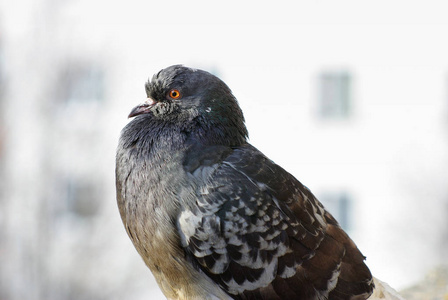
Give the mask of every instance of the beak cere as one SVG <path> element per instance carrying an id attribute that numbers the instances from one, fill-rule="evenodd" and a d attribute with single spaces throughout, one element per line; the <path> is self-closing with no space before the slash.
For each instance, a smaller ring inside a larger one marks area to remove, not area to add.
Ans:
<path id="1" fill-rule="evenodd" d="M 155 101 L 151 98 L 146 98 L 148 99 L 144 102 L 133 108 L 128 117 L 129 118 L 137 116 L 137 115 L 149 113 L 150 110 L 152 106 L 154 106 L 157 102 Z"/>

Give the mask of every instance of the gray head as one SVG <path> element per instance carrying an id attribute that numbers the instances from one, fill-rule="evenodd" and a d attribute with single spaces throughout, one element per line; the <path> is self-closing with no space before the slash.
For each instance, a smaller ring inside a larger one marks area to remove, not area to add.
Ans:
<path id="1" fill-rule="evenodd" d="M 215 76 L 205 71 L 189 68 L 179 65 L 174 65 L 162 70 L 153 76 L 152 80 L 147 82 L 145 86 L 148 100 L 132 110 L 128 117 L 146 118 L 148 126 L 166 125 L 168 123 L 173 126 L 167 127 L 180 129 L 197 139 L 205 139 L 208 144 L 220 144 L 239 145 L 245 142 L 247 137 L 247 130 L 244 124 L 244 118 L 241 110 L 229 87 L 221 80 Z M 145 124 L 142 120 L 138 120 L 139 127 Z"/>

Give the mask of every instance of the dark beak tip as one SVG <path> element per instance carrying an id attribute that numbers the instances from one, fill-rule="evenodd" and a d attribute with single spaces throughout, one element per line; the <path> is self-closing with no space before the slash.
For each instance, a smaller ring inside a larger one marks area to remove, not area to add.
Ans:
<path id="1" fill-rule="evenodd" d="M 131 112 L 129 113 L 128 118 L 130 118 L 143 114 L 148 113 L 149 111 L 150 106 L 146 104 L 142 104 L 133 108 Z"/>

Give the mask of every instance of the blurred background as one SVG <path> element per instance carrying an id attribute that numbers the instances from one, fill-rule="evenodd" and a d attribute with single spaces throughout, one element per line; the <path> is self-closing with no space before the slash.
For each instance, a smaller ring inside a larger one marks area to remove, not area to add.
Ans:
<path id="1" fill-rule="evenodd" d="M 145 99 L 144 82 L 162 68 L 178 63 L 207 70 L 222 78 L 232 89 L 245 113 L 251 143 L 307 185 L 336 217 L 361 249 L 373 274 L 399 291 L 417 285 L 435 270 L 445 270 L 448 260 L 448 20 L 446 16 L 448 5 L 445 1 L 233 1 L 195 1 L 0 0 L 0 300 L 51 299 L 164 299 L 150 273 L 134 249 L 122 226 L 115 200 L 114 157 L 120 130 L 128 122 L 127 115 L 133 107 Z"/>

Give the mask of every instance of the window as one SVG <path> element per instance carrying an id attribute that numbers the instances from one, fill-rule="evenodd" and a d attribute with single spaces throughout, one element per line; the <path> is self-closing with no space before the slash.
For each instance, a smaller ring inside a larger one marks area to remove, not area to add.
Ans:
<path id="1" fill-rule="evenodd" d="M 61 100 L 67 103 L 88 103 L 101 101 L 104 97 L 104 73 L 102 69 L 95 65 L 80 63 L 71 63 L 62 72 L 60 79 L 60 83 L 58 87 Z"/>
<path id="2" fill-rule="evenodd" d="M 73 178 L 70 178 L 65 180 L 63 188 L 65 189 L 65 208 L 67 212 L 70 212 L 80 217 L 90 217 L 94 215 L 98 212 L 99 208 L 99 202 L 101 198 L 100 192 L 97 186 L 97 182 L 90 182 Z"/>
<path id="3" fill-rule="evenodd" d="M 350 117 L 351 109 L 351 83 L 352 79 L 350 74 L 345 71 L 339 71 L 337 72 L 324 72 L 319 77 L 318 112 L 320 117 L 324 119 L 345 119 Z"/>
<path id="4" fill-rule="evenodd" d="M 351 222 L 351 199 L 348 193 L 344 191 L 339 192 L 325 192 L 320 195 L 319 199 L 325 207 L 327 211 L 331 213 L 339 223 L 344 230 L 350 230 L 352 225 Z"/>

